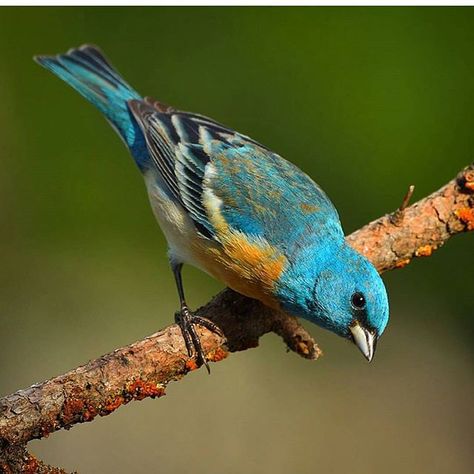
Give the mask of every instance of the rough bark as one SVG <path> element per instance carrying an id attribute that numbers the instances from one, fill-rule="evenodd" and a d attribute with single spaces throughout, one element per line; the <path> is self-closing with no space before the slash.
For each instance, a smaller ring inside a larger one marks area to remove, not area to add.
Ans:
<path id="1" fill-rule="evenodd" d="M 3 449 L 0 455 L 0 474 L 15 474 L 19 473 L 26 474 L 68 474 L 62 469 L 47 465 L 28 452 L 25 445 L 9 445 Z"/>
<path id="2" fill-rule="evenodd" d="M 397 211 L 373 221 L 347 237 L 349 244 L 369 259 L 381 273 L 394 268 L 400 268 L 408 264 L 413 258 L 429 256 L 452 236 L 460 232 L 474 230 L 474 211 L 473 207 L 474 179 L 474 163 L 466 168 L 454 179 L 437 191 L 402 211 Z"/>
<path id="3" fill-rule="evenodd" d="M 109 414 L 130 401 L 164 396 L 167 383 L 181 378 L 190 371 L 198 368 L 194 359 L 188 358 L 179 328 L 172 324 L 158 333 L 92 361 L 65 374 L 0 399 L 0 472 L 20 472 L 57 473 L 62 471 L 44 465 L 26 452 L 25 445 L 30 440 L 43 437 L 54 431 Z M 347 237 L 348 243 L 372 261 L 380 272 L 405 266 L 415 257 L 429 256 L 452 236 L 461 232 L 474 230 L 474 163 L 441 189 L 411 206 L 375 220 Z M 210 361 L 217 362 L 227 357 L 227 353 L 257 347 L 260 336 L 272 331 L 280 335 L 291 350 L 308 359 L 317 359 L 321 352 L 312 338 L 295 318 L 270 309 L 258 302 L 226 289 L 198 311 L 198 314 L 215 321 L 225 334 L 227 341 L 201 327 L 199 332 L 205 352 Z M 26 471 L 15 471 L 22 464 Z"/>

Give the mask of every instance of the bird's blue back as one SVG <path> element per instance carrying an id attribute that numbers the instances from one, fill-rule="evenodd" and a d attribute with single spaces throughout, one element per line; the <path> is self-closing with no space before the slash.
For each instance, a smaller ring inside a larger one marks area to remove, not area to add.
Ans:
<path id="1" fill-rule="evenodd" d="M 235 138 L 231 146 L 216 141 L 211 147 L 212 155 L 216 157 L 212 161 L 217 171 L 216 176 L 210 183 L 214 192 L 223 202 L 222 213 L 227 221 L 232 227 L 245 233 L 261 237 L 287 255 L 292 256 L 300 246 L 307 247 L 310 240 L 316 244 L 329 237 L 341 241 L 343 236 L 336 210 L 323 191 L 305 174 L 295 166 L 274 153 L 258 145 L 246 143 L 245 139 Z"/>

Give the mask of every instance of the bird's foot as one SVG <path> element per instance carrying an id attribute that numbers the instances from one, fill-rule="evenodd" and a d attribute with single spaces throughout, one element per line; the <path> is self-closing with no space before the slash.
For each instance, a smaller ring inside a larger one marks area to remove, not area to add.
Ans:
<path id="1" fill-rule="evenodd" d="M 193 353 L 196 353 L 198 363 L 206 366 L 208 373 L 210 373 L 210 368 L 201 344 L 200 339 L 196 331 L 195 325 L 199 325 L 206 328 L 222 337 L 224 336 L 219 327 L 211 321 L 202 317 L 198 316 L 191 312 L 187 306 L 183 304 L 180 310 L 175 313 L 175 321 L 180 327 L 189 357 L 193 357 Z"/>

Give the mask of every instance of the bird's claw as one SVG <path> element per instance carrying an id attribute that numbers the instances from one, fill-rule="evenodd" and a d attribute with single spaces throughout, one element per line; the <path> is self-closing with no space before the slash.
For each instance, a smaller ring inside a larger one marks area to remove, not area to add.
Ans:
<path id="1" fill-rule="evenodd" d="M 180 310 L 175 313 L 175 321 L 180 327 L 189 357 L 192 357 L 194 352 L 196 354 L 198 363 L 206 366 L 208 373 L 210 373 L 210 368 L 201 344 L 200 339 L 196 331 L 195 325 L 199 325 L 217 334 L 222 337 L 224 336 L 221 330 L 216 324 L 209 320 L 192 313 L 186 305 L 183 305 Z"/>

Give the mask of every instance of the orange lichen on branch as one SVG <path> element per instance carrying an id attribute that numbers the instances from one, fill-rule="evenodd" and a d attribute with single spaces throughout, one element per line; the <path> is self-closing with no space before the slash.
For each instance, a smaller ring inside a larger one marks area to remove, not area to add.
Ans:
<path id="1" fill-rule="evenodd" d="M 84 399 L 81 392 L 77 388 L 72 391 L 73 395 L 65 400 L 60 417 L 59 423 L 56 421 L 51 422 L 49 427 L 44 429 L 50 431 L 55 431 L 57 425 L 63 424 L 66 427 L 75 423 L 79 420 L 85 422 L 92 421 L 98 413 L 100 411 L 94 407 L 93 402 Z M 109 410 L 106 406 L 107 414 L 114 410 Z"/>
<path id="2" fill-rule="evenodd" d="M 218 362 L 226 358 L 229 353 L 225 349 L 221 347 L 217 347 L 217 348 L 207 353 L 206 358 L 209 362 Z M 197 370 L 200 366 L 197 362 L 195 358 L 192 358 L 187 360 L 185 364 L 186 372 Z"/>
<path id="3" fill-rule="evenodd" d="M 30 454 L 27 459 L 23 468 L 23 474 L 34 474 L 38 473 L 39 463 L 35 456 L 34 456 Z"/>
<path id="4" fill-rule="evenodd" d="M 82 416 L 82 415 L 85 410 L 85 402 L 81 399 L 76 398 L 72 398 L 66 400 L 63 406 L 61 419 L 64 424 L 68 425 L 74 422 L 78 416 Z"/>
<path id="5" fill-rule="evenodd" d="M 195 359 L 188 359 L 185 364 L 186 369 L 188 372 L 191 371 L 197 370 L 199 367 Z"/>
<path id="6" fill-rule="evenodd" d="M 429 245 L 424 245 L 418 248 L 415 252 L 415 256 L 418 257 L 424 257 L 431 256 L 432 252 L 436 249 L 432 246 L 428 244 Z"/>
<path id="7" fill-rule="evenodd" d="M 212 362 L 218 362 L 223 360 L 228 356 L 228 352 L 221 347 L 217 347 L 216 349 L 212 351 L 207 354 L 207 359 Z"/>
<path id="8" fill-rule="evenodd" d="M 62 420 L 66 426 L 80 419 L 80 421 L 91 421 L 98 415 L 105 416 L 115 411 L 121 406 L 126 404 L 132 400 L 142 400 L 148 397 L 155 398 L 165 395 L 165 388 L 154 383 L 145 381 L 139 379 L 126 386 L 122 393 L 111 398 L 104 405 L 95 408 L 93 404 L 76 399 L 69 400 L 64 404 Z"/>
<path id="9" fill-rule="evenodd" d="M 1 450 L 0 451 L 0 473 L 3 474 L 66 474 L 66 472 L 62 469 L 46 465 L 32 454 L 28 453 L 25 446 L 8 446 Z"/>
<path id="10" fill-rule="evenodd" d="M 404 267 L 410 263 L 411 261 L 411 259 L 407 258 L 403 259 L 402 259 L 395 262 L 394 267 L 395 268 L 399 269 Z"/>
<path id="11" fill-rule="evenodd" d="M 456 215 L 466 226 L 467 230 L 471 231 L 474 230 L 474 208 L 471 208 L 465 207 L 456 211 Z"/>
<path id="12" fill-rule="evenodd" d="M 86 409 L 84 411 L 82 415 L 82 418 L 84 422 L 88 422 L 93 420 L 97 415 L 98 414 L 97 410 L 93 407 L 94 406 L 88 405 Z"/>
<path id="13" fill-rule="evenodd" d="M 121 406 L 121 405 L 125 403 L 125 399 L 122 395 L 118 395 L 112 400 L 106 404 L 100 412 L 102 416 L 106 415 L 111 413 Z"/>
<path id="14" fill-rule="evenodd" d="M 48 420 L 42 423 L 39 428 L 39 433 L 40 437 L 48 437 L 51 432 L 54 432 L 59 424 L 56 420 L 48 419 Z"/>
<path id="15" fill-rule="evenodd" d="M 160 397 L 165 395 L 165 389 L 161 386 L 153 383 L 140 380 L 135 380 L 127 389 L 127 393 L 132 396 L 133 399 L 138 400 L 142 400 L 147 397 L 153 398 Z"/>

